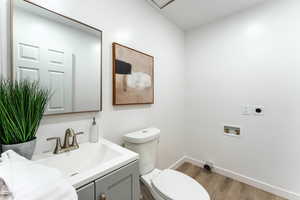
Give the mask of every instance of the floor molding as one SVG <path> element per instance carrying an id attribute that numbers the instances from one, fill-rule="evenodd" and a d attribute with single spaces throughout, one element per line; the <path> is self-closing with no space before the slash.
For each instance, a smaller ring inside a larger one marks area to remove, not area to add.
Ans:
<path id="1" fill-rule="evenodd" d="M 176 161 L 176 162 L 167 168 L 172 169 L 176 169 L 185 162 L 187 162 L 187 159 L 186 158 L 188 157 L 184 156 L 183 157 Z"/>
<path id="2" fill-rule="evenodd" d="M 300 200 L 300 194 L 295 193 L 279 187 L 271 185 L 267 183 L 251 178 L 221 167 L 215 166 L 214 165 L 213 171 L 224 176 L 228 177 L 241 182 L 266 191 L 290 200 Z M 197 166 L 202 167 L 204 166 L 205 162 L 200 160 L 195 159 L 187 156 L 184 156 L 181 158 L 169 167 L 170 169 L 174 169 L 179 167 L 181 165 L 186 162 L 188 162 Z"/>

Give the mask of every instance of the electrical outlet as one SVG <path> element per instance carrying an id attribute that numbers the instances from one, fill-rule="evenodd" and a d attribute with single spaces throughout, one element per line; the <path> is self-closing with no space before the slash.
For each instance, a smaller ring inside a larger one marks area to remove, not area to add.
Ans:
<path id="1" fill-rule="evenodd" d="M 242 115 L 251 115 L 253 111 L 252 106 L 247 104 L 248 105 L 243 105 L 242 108 Z"/>

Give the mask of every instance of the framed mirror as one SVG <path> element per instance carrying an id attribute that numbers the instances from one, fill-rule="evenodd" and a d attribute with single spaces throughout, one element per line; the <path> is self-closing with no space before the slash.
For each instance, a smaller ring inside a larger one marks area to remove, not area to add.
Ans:
<path id="1" fill-rule="evenodd" d="M 38 81 L 42 86 L 51 89 L 52 95 L 45 113 L 45 115 L 84 112 L 96 112 L 102 109 L 101 95 L 102 57 L 102 31 L 98 29 L 73 19 L 67 17 L 24 0 L 12 0 L 12 40 L 11 44 L 12 52 L 12 79 L 17 81 L 26 80 Z"/>

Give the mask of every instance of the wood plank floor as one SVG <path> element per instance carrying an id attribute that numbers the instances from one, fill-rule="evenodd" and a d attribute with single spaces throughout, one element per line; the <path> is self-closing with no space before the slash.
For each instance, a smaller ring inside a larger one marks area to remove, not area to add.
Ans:
<path id="1" fill-rule="evenodd" d="M 248 185 L 223 176 L 215 173 L 210 173 L 203 169 L 197 166 L 193 165 L 189 163 L 185 163 L 180 166 L 177 170 L 193 178 L 203 186 L 208 192 L 212 200 L 286 200 L 282 198 L 269 193 Z M 141 183 L 141 191 L 143 196 L 143 200 L 154 200 L 154 199 L 149 191 L 143 183 Z"/>

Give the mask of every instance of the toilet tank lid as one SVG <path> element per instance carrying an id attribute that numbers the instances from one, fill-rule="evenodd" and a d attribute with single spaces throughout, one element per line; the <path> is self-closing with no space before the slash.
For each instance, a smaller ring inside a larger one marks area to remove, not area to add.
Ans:
<path id="1" fill-rule="evenodd" d="M 127 142 L 136 144 L 140 144 L 149 142 L 154 140 L 158 138 L 159 138 L 160 130 L 156 128 L 147 128 L 142 130 L 130 133 L 127 134 L 123 136 L 123 139 Z"/>

